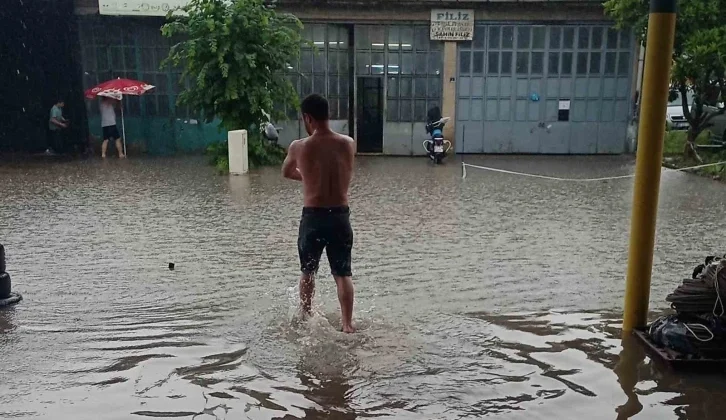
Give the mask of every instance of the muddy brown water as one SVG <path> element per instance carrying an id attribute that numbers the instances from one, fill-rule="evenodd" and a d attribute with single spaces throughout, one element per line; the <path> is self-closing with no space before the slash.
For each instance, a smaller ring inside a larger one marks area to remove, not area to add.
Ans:
<path id="1" fill-rule="evenodd" d="M 200 158 L 117 160 L 0 162 L 0 242 L 5 243 L 15 290 L 26 296 L 20 305 L 0 312 L 0 419 L 45 419 L 351 419 L 368 417 L 399 419 L 628 419 L 722 419 L 726 410 L 726 380 L 722 374 L 672 373 L 619 337 L 632 186 L 631 179 L 579 184 L 533 179 L 469 169 L 466 181 L 456 161 L 434 168 L 423 159 L 360 158 L 352 194 L 353 221 L 356 235 L 354 262 L 358 335 L 341 335 L 333 279 L 319 277 L 315 317 L 303 323 L 296 315 L 296 232 L 301 202 L 300 185 L 280 179 L 277 169 L 260 170 L 244 177 L 217 176 Z M 663 177 L 651 305 L 654 315 L 667 308 L 662 298 L 708 253 L 725 250 L 726 185 L 683 173 L 667 172 Z M 632 157 L 489 157 L 467 159 L 472 163 L 555 176 L 595 177 L 633 173 Z"/>

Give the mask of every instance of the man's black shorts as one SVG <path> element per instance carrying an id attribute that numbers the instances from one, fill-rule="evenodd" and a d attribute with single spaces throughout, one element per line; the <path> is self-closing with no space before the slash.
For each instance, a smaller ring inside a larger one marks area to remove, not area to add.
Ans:
<path id="1" fill-rule="evenodd" d="M 306 274 L 313 274 L 317 272 L 323 250 L 325 248 L 331 268 L 333 276 L 346 277 L 352 275 L 351 262 L 351 254 L 353 243 L 353 233 L 350 223 L 350 212 L 348 207 L 314 208 L 305 207 L 303 211 L 299 230 L 298 247 L 302 272 Z"/>
<path id="2" fill-rule="evenodd" d="M 103 140 L 115 140 L 120 138 L 119 132 L 116 125 L 112 125 L 114 126 L 107 126 L 102 128 L 103 133 Z"/>

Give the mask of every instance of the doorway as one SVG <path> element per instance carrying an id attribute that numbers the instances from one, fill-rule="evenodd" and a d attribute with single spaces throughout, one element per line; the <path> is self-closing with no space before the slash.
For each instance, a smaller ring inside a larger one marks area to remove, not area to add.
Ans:
<path id="1" fill-rule="evenodd" d="M 64 140 L 66 146 L 87 139 L 86 109 L 83 99 L 79 64 L 76 59 L 80 51 L 73 0 L 59 0 L 54 2 L 44 1 L 19 1 L 3 2 L 0 12 L 0 36 L 3 40 L 0 64 L 0 102 L 8 105 L 0 107 L 0 151 L 14 151 L 28 153 L 44 151 L 47 147 L 49 113 L 52 106 L 61 99 L 65 101 L 64 116 L 72 122 Z"/>
<path id="2" fill-rule="evenodd" d="M 383 78 L 379 77 L 359 77 L 357 80 L 357 112 L 358 116 L 357 127 L 357 153 L 383 153 Z"/>

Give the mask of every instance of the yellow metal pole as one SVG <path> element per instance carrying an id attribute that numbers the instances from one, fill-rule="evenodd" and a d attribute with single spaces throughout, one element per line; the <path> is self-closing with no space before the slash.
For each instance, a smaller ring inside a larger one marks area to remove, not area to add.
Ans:
<path id="1" fill-rule="evenodd" d="M 644 327 L 647 322 L 659 189 L 665 128 L 665 122 L 676 20 L 676 0 L 651 0 L 647 39 L 645 67 L 642 94 L 642 104 L 639 130 L 630 242 L 623 325 L 623 332 L 627 333 L 638 327 Z"/>

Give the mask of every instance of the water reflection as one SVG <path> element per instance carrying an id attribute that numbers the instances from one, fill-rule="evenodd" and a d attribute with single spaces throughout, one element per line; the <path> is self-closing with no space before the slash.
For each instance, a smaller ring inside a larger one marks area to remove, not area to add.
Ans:
<path id="1" fill-rule="evenodd" d="M 297 262 L 295 243 L 300 210 L 300 186 L 281 180 L 277 169 L 258 170 L 245 177 L 220 177 L 201 158 L 0 164 L 0 177 L 7 186 L 0 208 L 0 235 L 13 254 L 14 288 L 32 298 L 0 314 L 0 418 L 99 419 L 154 418 L 347 419 L 373 417 L 385 419 L 538 418 L 612 418 L 713 419 L 725 411 L 726 383 L 717 375 L 672 372 L 662 367 L 629 342 L 621 342 L 619 312 L 623 291 L 631 191 L 630 182 L 566 185 L 499 174 L 470 172 L 465 182 L 456 163 L 432 167 L 423 159 L 360 158 L 352 192 L 359 335 L 350 338 L 338 332 L 337 298 L 333 279 L 321 274 L 317 289 L 318 315 L 303 323 L 294 317 Z M 654 309 L 665 308 L 661 300 L 702 257 L 701 244 L 720 243 L 726 200 L 724 185 L 682 173 L 664 173 L 652 294 Z M 579 178 L 628 173 L 633 167 L 631 158 L 466 157 L 473 163 L 520 171 Z"/>
<path id="2" fill-rule="evenodd" d="M 14 312 L 14 308 L 2 308 L 0 311 L 0 340 L 2 340 L 3 334 L 10 333 L 16 329 L 16 325 L 13 322 Z"/>
<path id="3" fill-rule="evenodd" d="M 305 415 L 299 418 L 311 419 L 324 419 L 333 418 L 343 420 L 351 420 L 357 418 L 355 411 L 351 408 L 349 400 L 350 394 L 354 390 L 349 382 L 347 370 L 344 366 L 332 366 L 324 367 L 319 365 L 319 360 L 314 353 L 306 352 L 306 356 L 301 359 L 297 367 L 297 376 L 304 389 L 299 392 L 317 406 L 305 409 Z M 286 414 L 283 419 L 298 418 Z"/>
<path id="4" fill-rule="evenodd" d="M 642 411 L 643 407 L 636 393 L 636 387 L 640 381 L 640 371 L 642 370 L 646 355 L 643 347 L 634 336 L 626 335 L 622 341 L 622 349 L 619 356 L 619 360 L 613 371 L 618 375 L 618 381 L 627 398 L 627 402 L 616 409 L 618 420 L 629 419 Z"/>
<path id="5" fill-rule="evenodd" d="M 590 402 L 581 406 L 590 410 L 608 412 L 608 401 L 614 402 L 615 415 L 610 417 L 606 415 L 598 418 L 630 419 L 644 412 L 648 418 L 671 419 L 713 419 L 722 418 L 726 395 L 721 371 L 703 373 L 673 370 L 659 361 L 651 359 L 646 353 L 642 345 L 632 336 L 623 337 L 619 342 L 618 319 L 616 315 L 547 313 L 534 316 L 518 317 L 489 317 L 495 324 L 508 326 L 507 336 L 516 331 L 532 334 L 527 338 L 523 335 L 518 335 L 518 341 L 501 343 L 501 347 L 515 349 L 522 360 L 516 363 L 525 363 L 539 368 L 539 375 L 559 381 L 568 389 L 553 396 L 564 401 L 573 401 L 572 393 L 594 398 Z M 610 382 L 606 380 L 608 371 L 614 372 L 625 402 L 617 403 L 619 399 Z M 542 361 L 547 353 L 554 353 L 548 358 L 560 362 L 547 364 Z M 579 408 L 570 406 L 566 412 L 577 412 Z M 602 366 L 601 377 L 597 378 L 594 374 L 600 370 L 597 365 Z"/>
<path id="6" fill-rule="evenodd" d="M 723 369 L 716 367 L 708 371 L 674 370 L 660 360 L 649 358 L 643 346 L 632 335 L 623 338 L 619 361 L 614 370 L 618 376 L 621 387 L 628 401 L 617 409 L 618 419 L 630 419 L 641 413 L 651 416 L 655 407 L 651 405 L 654 396 L 662 396 L 661 404 L 672 409 L 671 413 L 663 418 L 692 419 L 722 419 L 726 408 L 726 392 L 724 388 Z M 649 403 L 646 409 L 643 402 Z"/>

